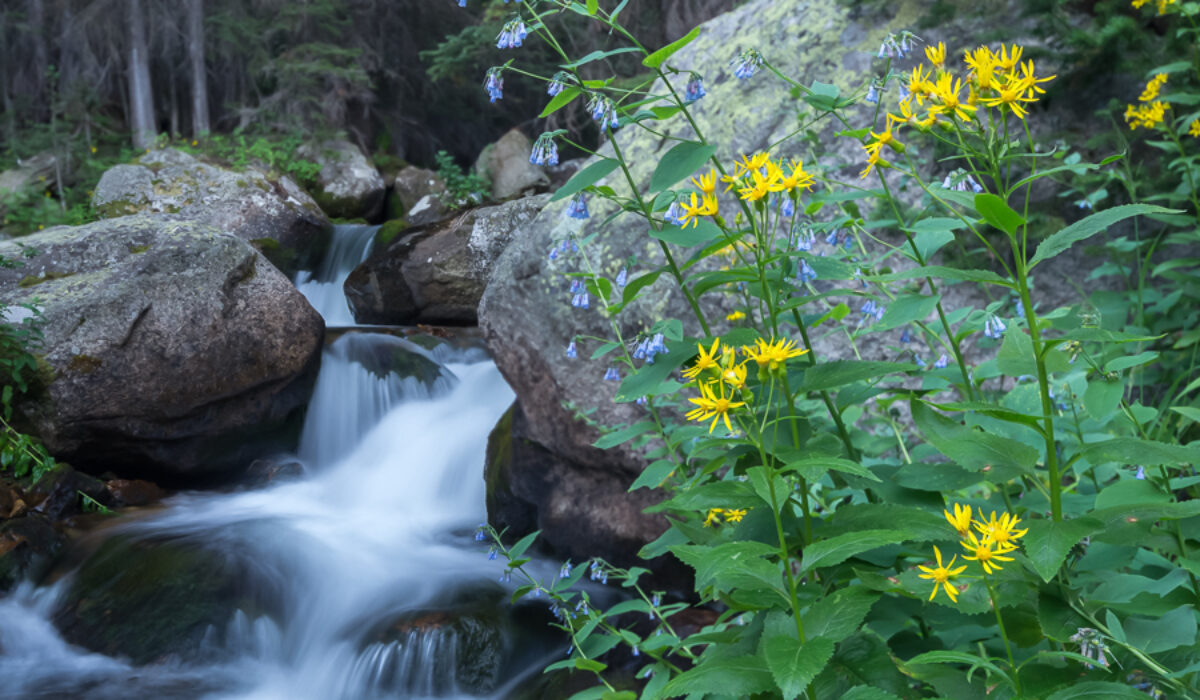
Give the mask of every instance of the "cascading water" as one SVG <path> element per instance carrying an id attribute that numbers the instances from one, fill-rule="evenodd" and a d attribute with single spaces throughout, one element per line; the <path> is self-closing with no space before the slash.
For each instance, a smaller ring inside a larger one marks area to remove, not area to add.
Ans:
<path id="1" fill-rule="evenodd" d="M 512 393 L 493 365 L 474 351 L 460 351 L 443 344 L 430 353 L 389 335 L 351 331 L 327 347 L 301 440 L 300 456 L 310 469 L 305 478 L 264 489 L 231 494 L 184 493 L 150 516 L 119 521 L 96 536 L 106 540 L 134 542 L 136 547 L 192 547 L 218 553 L 240 577 L 252 581 L 261 604 L 231 608 L 223 624 L 209 625 L 195 653 L 143 666 L 70 646 L 54 627 L 78 572 L 39 588 L 25 582 L 0 602 L 0 698 L 154 698 L 355 699 L 504 696 L 504 684 L 541 659 L 528 656 L 501 669 L 494 649 L 512 644 L 507 632 L 486 631 L 468 643 L 464 635 L 481 634 L 478 623 L 464 624 L 447 602 L 487 600 L 498 611 L 500 562 L 488 562 L 470 536 L 475 524 L 485 519 L 482 466 L 488 432 L 512 400 Z M 469 657 L 482 638 L 492 644 L 491 661 Z"/>
<path id="2" fill-rule="evenodd" d="M 345 224 L 334 226 L 328 254 L 315 271 L 299 271 L 296 278 L 296 286 L 322 316 L 329 327 L 352 326 L 356 324 L 344 294 L 344 285 L 352 270 L 367 258 L 371 251 L 376 233 L 379 229 L 377 225 Z"/>

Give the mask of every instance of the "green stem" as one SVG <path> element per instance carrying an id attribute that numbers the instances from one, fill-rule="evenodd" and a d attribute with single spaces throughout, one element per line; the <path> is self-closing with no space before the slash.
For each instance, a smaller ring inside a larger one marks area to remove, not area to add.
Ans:
<path id="1" fill-rule="evenodd" d="M 1053 415 L 1053 403 L 1049 395 L 1050 387 L 1039 325 L 1032 303 L 1028 284 L 1026 262 L 1017 249 L 1013 252 L 1017 254 L 1016 265 L 1018 291 L 1028 327 L 1035 360 L 1043 413 L 1043 434 L 1045 442 L 1047 468 L 1049 473 L 1050 501 L 1053 521 L 1062 521 L 1061 491 L 1062 487 L 1056 449 Z M 1014 240 L 1014 248 L 1018 247 Z"/>
<path id="2" fill-rule="evenodd" d="M 989 577 L 985 572 L 983 579 L 986 585 L 1007 655 L 1012 673 L 1012 678 L 1016 692 L 1018 698 L 1022 697 L 1023 693 L 1021 687 L 1018 668 L 1015 662 L 1010 643 L 1002 617 L 997 597 Z"/>

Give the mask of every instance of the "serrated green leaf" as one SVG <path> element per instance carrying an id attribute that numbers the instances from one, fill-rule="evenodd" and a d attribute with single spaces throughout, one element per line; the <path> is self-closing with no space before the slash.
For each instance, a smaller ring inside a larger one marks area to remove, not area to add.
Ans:
<path id="1" fill-rule="evenodd" d="M 873 472 L 857 463 L 849 460 L 833 457 L 814 457 L 788 462 L 781 470 L 794 473 L 810 481 L 818 480 L 831 470 L 855 475 L 878 483 L 880 479 Z"/>
<path id="2" fill-rule="evenodd" d="M 877 592 L 858 586 L 838 590 L 836 593 L 814 604 L 803 612 L 802 619 L 807 639 L 818 637 L 837 643 L 854 634 L 880 596 Z"/>
<path id="3" fill-rule="evenodd" d="M 1180 211 L 1146 204 L 1128 204 L 1095 213 L 1053 234 L 1040 243 L 1035 254 L 1028 264 L 1028 269 L 1032 270 L 1036 265 L 1063 252 L 1076 243 L 1091 237 L 1118 222 L 1134 216 L 1153 214 L 1174 214 Z"/>
<path id="4" fill-rule="evenodd" d="M 1046 582 L 1051 581 L 1060 569 L 1070 549 L 1081 540 L 1106 528 L 1104 522 L 1093 518 L 1084 517 L 1079 519 L 1055 522 L 1050 520 L 1033 520 L 1026 523 L 1028 532 L 1022 541 L 1025 553 L 1037 573 Z"/>
<path id="5" fill-rule="evenodd" d="M 904 541 L 906 535 L 899 530 L 883 529 L 847 533 L 808 545 L 803 551 L 801 571 L 809 571 L 819 567 L 836 565 L 852 557 L 879 547 Z"/>
<path id="6" fill-rule="evenodd" d="M 824 668 L 832 656 L 834 649 L 834 642 L 821 638 L 810 639 L 804 643 L 789 636 L 775 636 L 767 639 L 764 645 L 764 654 L 768 668 L 785 700 L 792 700 L 805 690 L 812 681 Z"/>
<path id="7" fill-rule="evenodd" d="M 1046 700 L 1145 700 L 1146 694 L 1140 692 L 1125 684 L 1096 681 L 1090 681 L 1071 685 L 1056 692 L 1049 696 Z"/>
<path id="8" fill-rule="evenodd" d="M 1155 654 L 1171 650 L 1182 646 L 1195 647 L 1197 633 L 1197 624 L 1196 613 L 1191 604 L 1179 607 L 1154 620 L 1135 617 L 1127 618 L 1123 624 L 1128 643 L 1148 654 Z"/>
<path id="9" fill-rule="evenodd" d="M 917 370 L 915 365 L 908 363 L 878 362 L 851 360 L 843 360 L 831 362 L 824 362 L 806 369 L 801 391 L 816 391 L 834 389 L 859 381 L 882 378 L 893 373 Z"/>
<path id="10" fill-rule="evenodd" d="M 736 697 L 748 697 L 756 693 L 767 692 L 777 688 L 774 679 L 764 659 L 752 654 L 730 658 L 702 659 L 701 663 L 672 679 L 662 690 L 662 697 L 675 697 L 694 693 L 724 695 Z"/>
<path id="11" fill-rule="evenodd" d="M 1038 451 L 1027 445 L 960 424 L 938 413 L 921 401 L 912 401 L 911 406 L 914 421 L 929 442 L 948 458 L 966 468 L 974 470 L 988 470 L 994 478 L 1010 478 L 1021 473 L 1032 472 L 1038 457 Z"/>

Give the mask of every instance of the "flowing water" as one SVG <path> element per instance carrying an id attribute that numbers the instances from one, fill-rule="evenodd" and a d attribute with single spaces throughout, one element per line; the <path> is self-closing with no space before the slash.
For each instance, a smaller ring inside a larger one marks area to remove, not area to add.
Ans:
<path id="1" fill-rule="evenodd" d="M 356 323 L 344 294 L 343 286 L 352 270 L 367 258 L 371 251 L 375 235 L 380 227 L 376 225 L 346 224 L 335 226 L 327 255 L 315 271 L 300 271 L 295 279 L 296 286 L 322 316 L 329 327 L 352 326 Z"/>
<path id="2" fill-rule="evenodd" d="M 230 608 L 225 624 L 208 626 L 198 651 L 143 666 L 74 647 L 63 640 L 54 624 L 77 574 L 69 573 L 48 586 L 25 582 L 0 600 L 0 698 L 207 698 L 316 699 L 506 696 L 505 684 L 543 660 L 506 630 L 489 637 L 508 659 L 468 657 L 479 652 L 479 640 L 466 640 L 473 627 L 456 625 L 448 599 L 499 598 L 500 562 L 489 562 L 471 535 L 485 516 L 482 471 L 487 434 L 513 398 L 511 391 L 490 361 L 473 352 L 440 346 L 430 354 L 389 335 L 351 331 L 327 347 L 298 452 L 307 469 L 304 478 L 266 488 L 229 494 L 184 493 L 150 516 L 125 518 L 94 536 L 109 542 L 121 538 L 147 546 L 195 547 L 219 554 L 255 592 L 259 605 Z M 423 379 L 399 377 L 387 370 L 396 357 L 416 358 Z M 485 681 L 464 689 L 463 673 L 480 672 Z M 344 247 L 334 246 L 331 257 L 354 258 Z M 355 228 L 351 237 L 369 241 L 370 236 Z"/>

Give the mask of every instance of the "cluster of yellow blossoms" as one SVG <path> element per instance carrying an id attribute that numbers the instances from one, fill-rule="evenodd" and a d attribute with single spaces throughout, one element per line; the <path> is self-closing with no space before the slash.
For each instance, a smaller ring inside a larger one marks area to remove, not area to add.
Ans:
<path id="1" fill-rule="evenodd" d="M 1156 2 L 1157 13 L 1161 15 L 1165 14 L 1168 6 L 1176 4 L 1177 0 L 1155 0 Z M 1150 0 L 1132 0 L 1131 4 L 1135 9 L 1139 9 L 1148 4 Z"/>
<path id="2" fill-rule="evenodd" d="M 684 377 L 697 383 L 701 397 L 688 399 L 697 407 L 686 414 L 687 419 L 703 422 L 712 420 L 709 432 L 713 432 L 717 424 L 723 420 L 728 431 L 733 432 L 733 428 L 729 415 L 731 411 L 746 405 L 745 401 L 735 401 L 736 393 L 746 389 L 747 363 L 752 360 L 758 365 L 760 375 L 781 370 L 788 360 L 805 354 L 807 350 L 799 349 L 794 340 L 777 339 L 769 342 L 759 337 L 753 347 L 743 346 L 742 351 L 747 357 L 739 363 L 736 348 L 729 346 L 722 346 L 719 339 L 714 340 L 710 348 L 698 345 L 698 356 L 694 364 L 681 372 Z"/>
<path id="3" fill-rule="evenodd" d="M 710 508 L 708 512 L 703 524 L 706 527 L 722 522 L 722 516 L 725 522 L 732 523 L 736 523 L 741 521 L 746 513 L 745 509 Z"/>
<path id="4" fill-rule="evenodd" d="M 1158 73 L 1148 83 L 1138 99 L 1141 104 L 1137 105 L 1130 104 L 1123 115 L 1131 130 L 1135 130 L 1140 127 L 1151 129 L 1163 122 L 1166 110 L 1171 106 L 1168 102 L 1158 100 L 1161 89 L 1168 79 L 1166 73 Z"/>
<path id="5" fill-rule="evenodd" d="M 946 48 L 940 41 L 936 47 L 926 47 L 925 52 L 929 65 L 918 65 L 902 78 L 906 96 L 899 104 L 899 114 L 887 113 L 885 130 L 880 133 L 871 132 L 871 141 L 864 146 L 867 154 L 867 166 L 860 175 L 865 178 L 875 166 L 887 163 L 882 157 L 883 146 L 901 154 L 905 148 L 892 131 L 906 125 L 924 131 L 936 126 L 952 127 L 946 118 L 969 124 L 974 118 L 980 105 L 1008 110 L 1019 119 L 1025 119 L 1028 104 L 1035 102 L 1045 90 L 1039 86 L 1057 76 L 1037 77 L 1033 60 L 1022 61 L 1023 47 L 1001 45 L 997 52 L 985 46 L 964 52 L 964 62 L 969 70 L 966 79 L 952 75 L 946 68 Z M 924 116 L 915 111 L 927 104 Z"/>
<path id="6" fill-rule="evenodd" d="M 762 200 L 772 193 L 787 193 L 797 195 L 804 190 L 811 190 L 815 182 L 814 176 L 804 170 L 802 161 L 796 160 L 789 163 L 773 161 L 767 152 L 760 152 L 750 156 L 743 155 L 741 161 L 734 161 L 734 173 L 719 177 L 727 186 L 725 192 L 736 187 L 741 200 L 752 202 Z M 718 177 L 714 170 L 691 180 L 698 191 L 692 192 L 688 201 L 679 203 L 682 211 L 681 222 L 684 227 L 695 226 L 701 217 L 718 215 L 719 207 L 716 191 Z"/>
<path id="7" fill-rule="evenodd" d="M 979 513 L 980 519 L 975 521 L 971 507 L 955 503 L 953 513 L 944 510 L 945 517 L 961 537 L 960 545 L 965 549 L 964 560 L 979 562 L 986 575 L 1000 570 L 1003 562 L 1010 562 L 1014 559 L 1006 555 L 1019 549 L 1019 540 L 1028 530 L 1017 530 L 1020 519 L 1008 513 L 998 516 L 994 510 L 988 519 L 984 519 L 982 509 Z M 957 553 L 948 564 L 944 564 L 940 550 L 934 546 L 937 567 L 919 566 L 921 578 L 934 581 L 934 588 L 929 599 L 933 600 L 939 589 L 944 589 L 949 598 L 956 603 L 958 590 L 951 582 L 966 569 L 966 565 L 955 568 Z"/>

